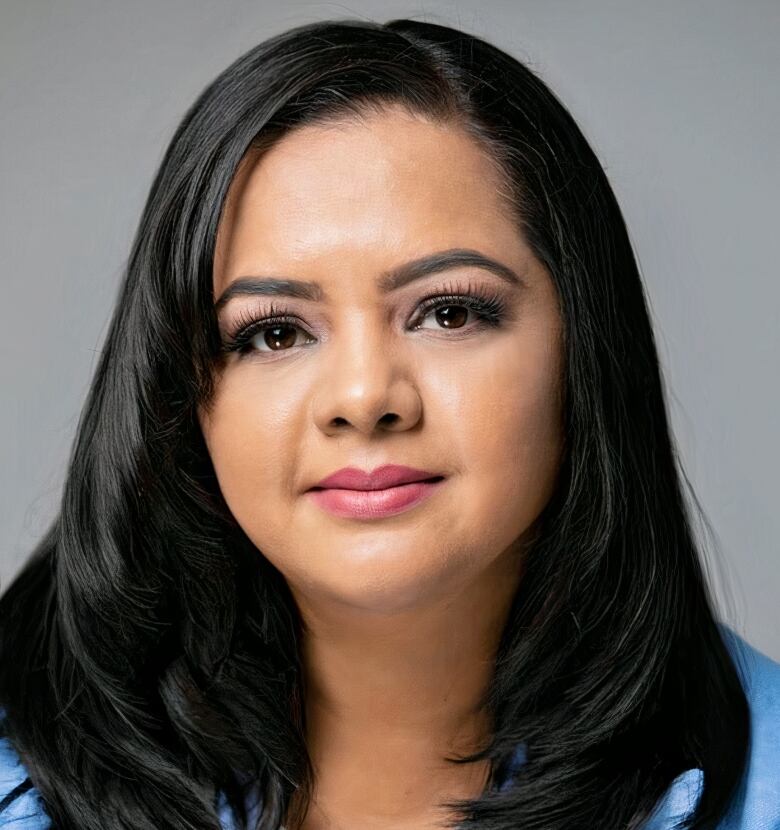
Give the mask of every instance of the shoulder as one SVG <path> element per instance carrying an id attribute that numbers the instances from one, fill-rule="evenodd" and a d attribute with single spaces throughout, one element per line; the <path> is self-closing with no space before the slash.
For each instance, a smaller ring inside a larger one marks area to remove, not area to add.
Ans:
<path id="1" fill-rule="evenodd" d="M 750 708 L 751 736 L 747 766 L 731 809 L 718 825 L 718 830 L 780 830 L 780 664 L 757 649 L 725 624 L 720 623 L 719 628 L 741 681 Z M 643 830 L 666 830 L 691 814 L 697 805 L 703 786 L 703 772 L 699 769 L 689 769 L 675 779 Z"/>
<path id="2" fill-rule="evenodd" d="M 780 664 L 753 646 L 723 623 L 721 629 L 739 675 L 749 703 L 752 733 L 748 764 L 740 794 L 735 805 L 735 811 L 740 820 L 726 826 L 726 830 L 733 828 L 749 830 L 767 828 L 780 828 Z"/>
<path id="3" fill-rule="evenodd" d="M 9 830 L 43 830 L 50 827 L 50 822 L 41 806 L 37 790 L 33 787 L 26 770 L 6 733 L 4 709 L 0 708 L 0 828 L 9 828 Z"/>
<path id="4" fill-rule="evenodd" d="M 26 769 L 7 734 L 5 712 L 0 706 L 0 829 L 17 830 L 51 830 L 51 820 L 45 811 L 38 790 L 33 786 Z M 237 826 L 224 794 L 220 792 L 218 806 L 220 826 L 227 830 L 234 830 Z M 259 819 L 261 800 L 254 803 L 250 800 L 247 804 L 250 820 L 250 826 Z"/>

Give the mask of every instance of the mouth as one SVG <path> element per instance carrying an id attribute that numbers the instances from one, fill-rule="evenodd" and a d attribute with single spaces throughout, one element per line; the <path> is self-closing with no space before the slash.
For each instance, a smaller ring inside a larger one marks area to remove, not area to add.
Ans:
<path id="1" fill-rule="evenodd" d="M 341 518 L 365 520 L 373 520 L 390 517 L 406 511 L 422 503 L 442 486 L 445 476 L 436 476 L 429 478 L 390 486 L 378 489 L 351 489 L 316 486 L 310 489 L 307 494 L 315 504 L 327 512 Z"/>

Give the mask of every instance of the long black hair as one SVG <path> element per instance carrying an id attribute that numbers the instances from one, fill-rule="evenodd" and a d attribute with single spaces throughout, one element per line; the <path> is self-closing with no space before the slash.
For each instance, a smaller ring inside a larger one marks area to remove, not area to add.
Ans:
<path id="1" fill-rule="evenodd" d="M 268 39 L 238 58 L 205 89 L 181 120 L 155 176 L 130 253 L 110 326 L 77 431 L 58 516 L 0 600 L 0 704 L 6 709 L 7 729 L 56 828 L 194 830 L 220 827 L 215 802 L 222 792 L 245 827 L 244 801 L 254 790 L 262 806 L 256 828 L 278 828 L 294 799 L 306 805 L 314 780 L 305 740 L 300 618 L 284 578 L 243 534 L 221 496 L 196 417 L 197 406 L 211 400 L 219 342 L 212 293 L 213 243 L 226 192 L 239 162 L 251 148 L 261 151 L 301 125 L 350 117 L 396 102 L 434 121 L 458 124 L 492 154 L 521 233 L 554 279 L 565 327 L 565 452 L 555 493 L 545 508 L 500 644 L 484 704 L 493 714 L 491 743 L 457 763 L 490 759 L 490 782 L 479 798 L 450 803 L 458 828 L 549 830 L 639 828 L 675 777 L 691 767 L 703 771 L 704 787 L 691 828 L 711 828 L 723 814 L 745 769 L 750 733 L 747 700 L 715 615 L 668 420 L 658 358 L 641 279 L 621 212 L 601 165 L 571 115 L 535 72 L 484 40 L 449 27 L 408 20 L 380 23 L 343 19 L 299 26 Z M 513 787 L 496 787 L 519 743 L 527 749 Z"/>

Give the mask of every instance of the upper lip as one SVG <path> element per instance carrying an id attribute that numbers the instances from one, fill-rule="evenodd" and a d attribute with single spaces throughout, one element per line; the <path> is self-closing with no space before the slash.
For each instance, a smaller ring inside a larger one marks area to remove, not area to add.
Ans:
<path id="1" fill-rule="evenodd" d="M 378 490 L 413 482 L 440 477 L 437 473 L 405 466 L 389 464 L 378 467 L 369 473 L 358 468 L 348 467 L 338 470 L 316 483 L 313 487 L 358 490 Z"/>

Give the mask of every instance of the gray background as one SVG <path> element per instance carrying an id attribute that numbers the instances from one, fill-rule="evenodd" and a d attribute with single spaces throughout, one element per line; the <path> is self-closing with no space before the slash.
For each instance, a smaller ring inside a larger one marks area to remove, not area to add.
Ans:
<path id="1" fill-rule="evenodd" d="M 623 208 L 646 283 L 666 381 L 673 426 L 688 475 L 715 533 L 701 538 L 723 618 L 766 653 L 780 660 L 778 459 L 778 218 L 780 123 L 780 2 L 653 0 L 434 2 L 273 3 L 230 1 L 78 0 L 0 0 L 0 249 L 2 253 L 0 461 L 0 587 L 5 587 L 56 511 L 68 453 L 135 227 L 154 171 L 180 117 L 201 89 L 239 54 L 270 35 L 300 23 L 348 15 L 383 21 L 404 15 L 457 26 L 487 38 L 538 70 L 571 110 L 603 162 Z"/>

